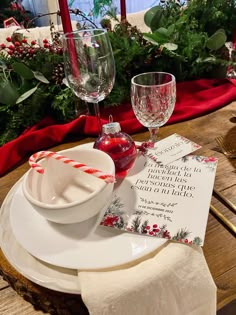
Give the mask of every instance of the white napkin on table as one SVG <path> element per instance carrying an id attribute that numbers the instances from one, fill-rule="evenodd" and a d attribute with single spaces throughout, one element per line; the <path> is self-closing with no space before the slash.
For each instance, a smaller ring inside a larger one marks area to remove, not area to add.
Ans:
<path id="1" fill-rule="evenodd" d="M 151 258 L 145 260 L 132 267 L 113 271 L 91 272 L 82 271 L 77 273 L 80 284 L 82 298 L 89 311 L 90 315 L 216 315 L 216 287 L 210 273 L 201 248 L 197 246 L 191 246 L 179 243 L 167 242 L 166 245 Z"/>

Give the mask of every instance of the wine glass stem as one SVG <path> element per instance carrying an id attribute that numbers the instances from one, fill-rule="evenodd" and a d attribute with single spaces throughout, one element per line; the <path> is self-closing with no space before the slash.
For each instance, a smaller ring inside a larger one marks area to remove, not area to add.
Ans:
<path id="1" fill-rule="evenodd" d="M 100 110 L 98 102 L 95 102 L 94 105 L 94 111 L 97 119 L 98 135 L 101 135 L 102 129 L 101 119 L 100 116 Z"/>
<path id="2" fill-rule="evenodd" d="M 155 143 L 157 140 L 157 136 L 159 129 L 159 128 L 154 127 L 156 128 L 149 127 L 151 128 L 147 128 L 149 129 L 150 137 L 149 141 L 153 143 Z"/>

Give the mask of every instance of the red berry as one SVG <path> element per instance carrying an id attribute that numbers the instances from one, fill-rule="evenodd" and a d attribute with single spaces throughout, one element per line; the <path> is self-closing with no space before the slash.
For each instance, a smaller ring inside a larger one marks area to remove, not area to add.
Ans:
<path id="1" fill-rule="evenodd" d="M 153 231 L 149 231 L 149 235 L 153 235 L 154 234 Z"/>
<path id="2" fill-rule="evenodd" d="M 23 38 L 22 41 L 22 43 L 27 43 L 27 39 L 25 38 Z"/>
<path id="3" fill-rule="evenodd" d="M 185 239 L 184 242 L 187 243 L 188 243 L 188 239 Z"/>
<path id="4" fill-rule="evenodd" d="M 47 38 L 46 40 L 45 38 L 43 41 L 44 44 L 47 44 L 48 42 Z"/>
<path id="5" fill-rule="evenodd" d="M 17 41 L 13 44 L 17 47 L 21 46 L 19 45 L 21 44 Z"/>
<path id="6" fill-rule="evenodd" d="M 9 50 L 11 51 L 8 51 L 8 54 L 11 55 L 13 54 L 13 51 Z"/>
<path id="7" fill-rule="evenodd" d="M 15 50 L 15 47 L 12 45 L 11 45 L 7 47 L 9 48 L 9 49 L 13 51 Z"/>
<path id="8" fill-rule="evenodd" d="M 49 48 L 49 44 L 45 43 L 44 46 L 44 48 Z"/>
<path id="9" fill-rule="evenodd" d="M 31 43 L 31 45 L 35 45 L 36 43 L 36 41 L 32 40 Z"/>
<path id="10" fill-rule="evenodd" d="M 3 42 L 1 45 L 2 50 L 3 49 L 7 48 L 6 47 L 6 46 Z"/>
<path id="11" fill-rule="evenodd" d="M 32 54 L 34 54 L 35 50 L 33 49 L 29 49 L 29 53 Z"/>
<path id="12" fill-rule="evenodd" d="M 144 229 L 149 230 L 150 228 L 150 226 L 146 226 L 146 228 Z"/>
<path id="13" fill-rule="evenodd" d="M 10 42 L 12 41 L 11 37 L 7 37 L 6 39 L 9 43 Z"/>
<path id="14" fill-rule="evenodd" d="M 62 48 L 58 48 L 57 50 L 57 54 L 60 55 L 64 54 L 63 53 L 63 52 Z"/>
<path id="15" fill-rule="evenodd" d="M 157 228 L 159 226 L 157 224 L 153 224 L 153 228 Z"/>

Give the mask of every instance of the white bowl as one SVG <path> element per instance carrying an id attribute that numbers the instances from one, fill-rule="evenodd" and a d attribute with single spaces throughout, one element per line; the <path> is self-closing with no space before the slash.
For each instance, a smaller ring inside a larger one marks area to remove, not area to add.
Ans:
<path id="1" fill-rule="evenodd" d="M 53 158 L 45 158 L 38 162 L 45 170 L 44 174 L 40 174 L 31 168 L 26 174 L 23 181 L 23 192 L 26 198 L 31 203 L 32 207 L 48 220 L 58 223 L 69 224 L 84 221 L 104 210 L 110 203 L 113 191 L 114 183 L 107 183 L 103 180 L 74 168 L 70 165 L 65 164 L 61 161 L 58 161 Z M 86 149 L 77 147 L 68 150 L 60 151 L 61 154 L 74 160 L 80 162 L 114 176 L 115 172 L 115 168 L 114 163 L 110 156 L 104 152 L 96 149 Z"/>

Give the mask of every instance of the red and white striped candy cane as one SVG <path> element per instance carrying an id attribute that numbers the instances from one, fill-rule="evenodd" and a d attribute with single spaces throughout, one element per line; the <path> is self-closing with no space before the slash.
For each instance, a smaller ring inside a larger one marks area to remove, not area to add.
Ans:
<path id="1" fill-rule="evenodd" d="M 92 175 L 103 180 L 107 183 L 112 183 L 115 181 L 115 177 L 112 175 L 104 173 L 101 171 L 86 165 L 78 162 L 65 156 L 59 154 L 55 152 L 49 151 L 42 151 L 35 153 L 29 158 L 29 165 L 39 173 L 42 174 L 44 173 L 44 168 L 39 164 L 37 162 L 38 159 L 46 157 L 47 158 L 53 158 L 71 166 L 84 172 Z"/>

